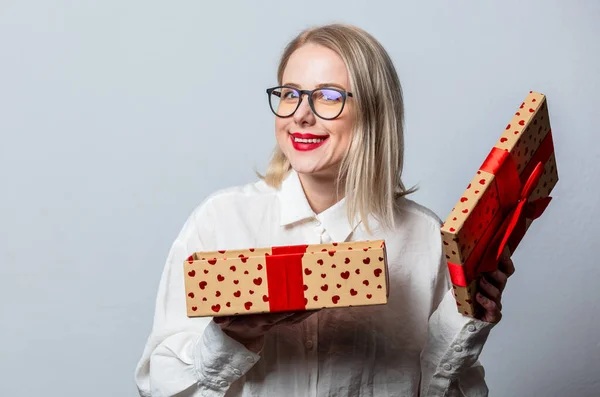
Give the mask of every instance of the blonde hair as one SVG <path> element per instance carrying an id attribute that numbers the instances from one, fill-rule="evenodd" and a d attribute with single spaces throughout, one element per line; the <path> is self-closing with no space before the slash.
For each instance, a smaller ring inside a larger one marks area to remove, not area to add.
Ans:
<path id="1" fill-rule="evenodd" d="M 337 182 L 338 186 L 343 178 L 349 220 L 352 225 L 357 215 L 364 225 L 366 230 L 370 232 L 368 216 L 372 215 L 385 227 L 394 227 L 394 214 L 399 198 L 415 191 L 405 189 L 401 179 L 404 155 L 403 120 L 404 111 L 401 85 L 392 61 L 384 48 L 373 36 L 358 27 L 342 24 L 331 24 L 305 30 L 292 40 L 285 48 L 281 57 L 277 74 L 279 84 L 281 84 L 284 70 L 290 57 L 295 50 L 307 43 L 318 44 L 334 51 L 343 59 L 348 70 L 351 89 L 356 105 L 354 109 L 356 119 L 349 149 L 341 163 Z M 259 175 L 268 185 L 278 188 L 291 168 L 290 162 L 276 145 L 265 176 Z"/>

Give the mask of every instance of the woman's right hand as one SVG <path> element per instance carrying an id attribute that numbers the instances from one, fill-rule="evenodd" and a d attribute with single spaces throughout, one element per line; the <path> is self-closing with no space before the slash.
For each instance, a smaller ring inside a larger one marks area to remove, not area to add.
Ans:
<path id="1" fill-rule="evenodd" d="M 220 326 L 224 333 L 245 346 L 250 350 L 257 353 L 261 350 L 264 336 L 268 331 L 275 327 L 283 325 L 290 325 L 300 323 L 318 311 L 319 310 L 310 310 L 310 311 L 276 313 L 264 313 L 235 316 L 223 316 L 213 318 L 214 322 Z"/>

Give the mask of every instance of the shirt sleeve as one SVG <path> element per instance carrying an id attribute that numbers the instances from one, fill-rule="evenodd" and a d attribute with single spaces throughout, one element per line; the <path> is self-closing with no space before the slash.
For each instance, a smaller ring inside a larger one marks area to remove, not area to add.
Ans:
<path id="1" fill-rule="evenodd" d="M 211 228 L 214 221 L 211 217 L 209 202 L 205 201 L 188 218 L 171 248 L 159 282 L 152 328 L 141 357 L 135 369 L 135 380 L 140 396 L 149 397 L 165 397 L 178 395 L 215 397 L 224 396 L 231 384 L 244 375 L 259 360 L 259 355 L 249 350 L 243 345 L 226 335 L 211 317 L 187 318 L 183 269 L 184 260 L 192 254 L 214 244 Z"/>
<path id="2" fill-rule="evenodd" d="M 453 397 L 457 396 L 466 397 L 481 397 L 488 396 L 488 389 L 485 380 L 485 371 L 479 360 L 480 354 L 492 328 L 495 324 L 485 322 L 459 313 L 457 309 L 447 268 L 447 264 L 440 241 L 439 255 L 440 259 L 437 275 L 433 283 L 433 312 L 429 319 L 426 345 L 421 354 L 421 367 L 422 377 L 420 389 L 420 396 Z"/>

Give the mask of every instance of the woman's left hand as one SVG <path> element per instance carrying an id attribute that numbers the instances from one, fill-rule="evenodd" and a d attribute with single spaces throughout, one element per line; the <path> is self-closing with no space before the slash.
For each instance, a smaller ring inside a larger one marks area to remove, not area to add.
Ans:
<path id="1" fill-rule="evenodd" d="M 502 309 L 501 296 L 508 279 L 515 271 L 514 265 L 509 255 L 508 250 L 505 250 L 500 259 L 497 270 L 482 275 L 479 284 L 479 290 L 477 293 L 476 298 L 481 306 L 481 312 L 475 317 L 481 320 L 490 323 L 498 323 L 502 317 Z"/>

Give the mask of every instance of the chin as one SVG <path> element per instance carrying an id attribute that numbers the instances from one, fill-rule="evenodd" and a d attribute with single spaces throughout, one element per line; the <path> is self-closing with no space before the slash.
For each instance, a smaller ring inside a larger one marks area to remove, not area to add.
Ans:
<path id="1" fill-rule="evenodd" d="M 337 172 L 338 167 L 334 166 L 325 166 L 317 164 L 304 162 L 305 161 L 290 161 L 292 168 L 299 174 L 314 176 L 319 176 L 323 177 L 327 176 L 332 178 L 337 176 L 336 172 Z"/>

